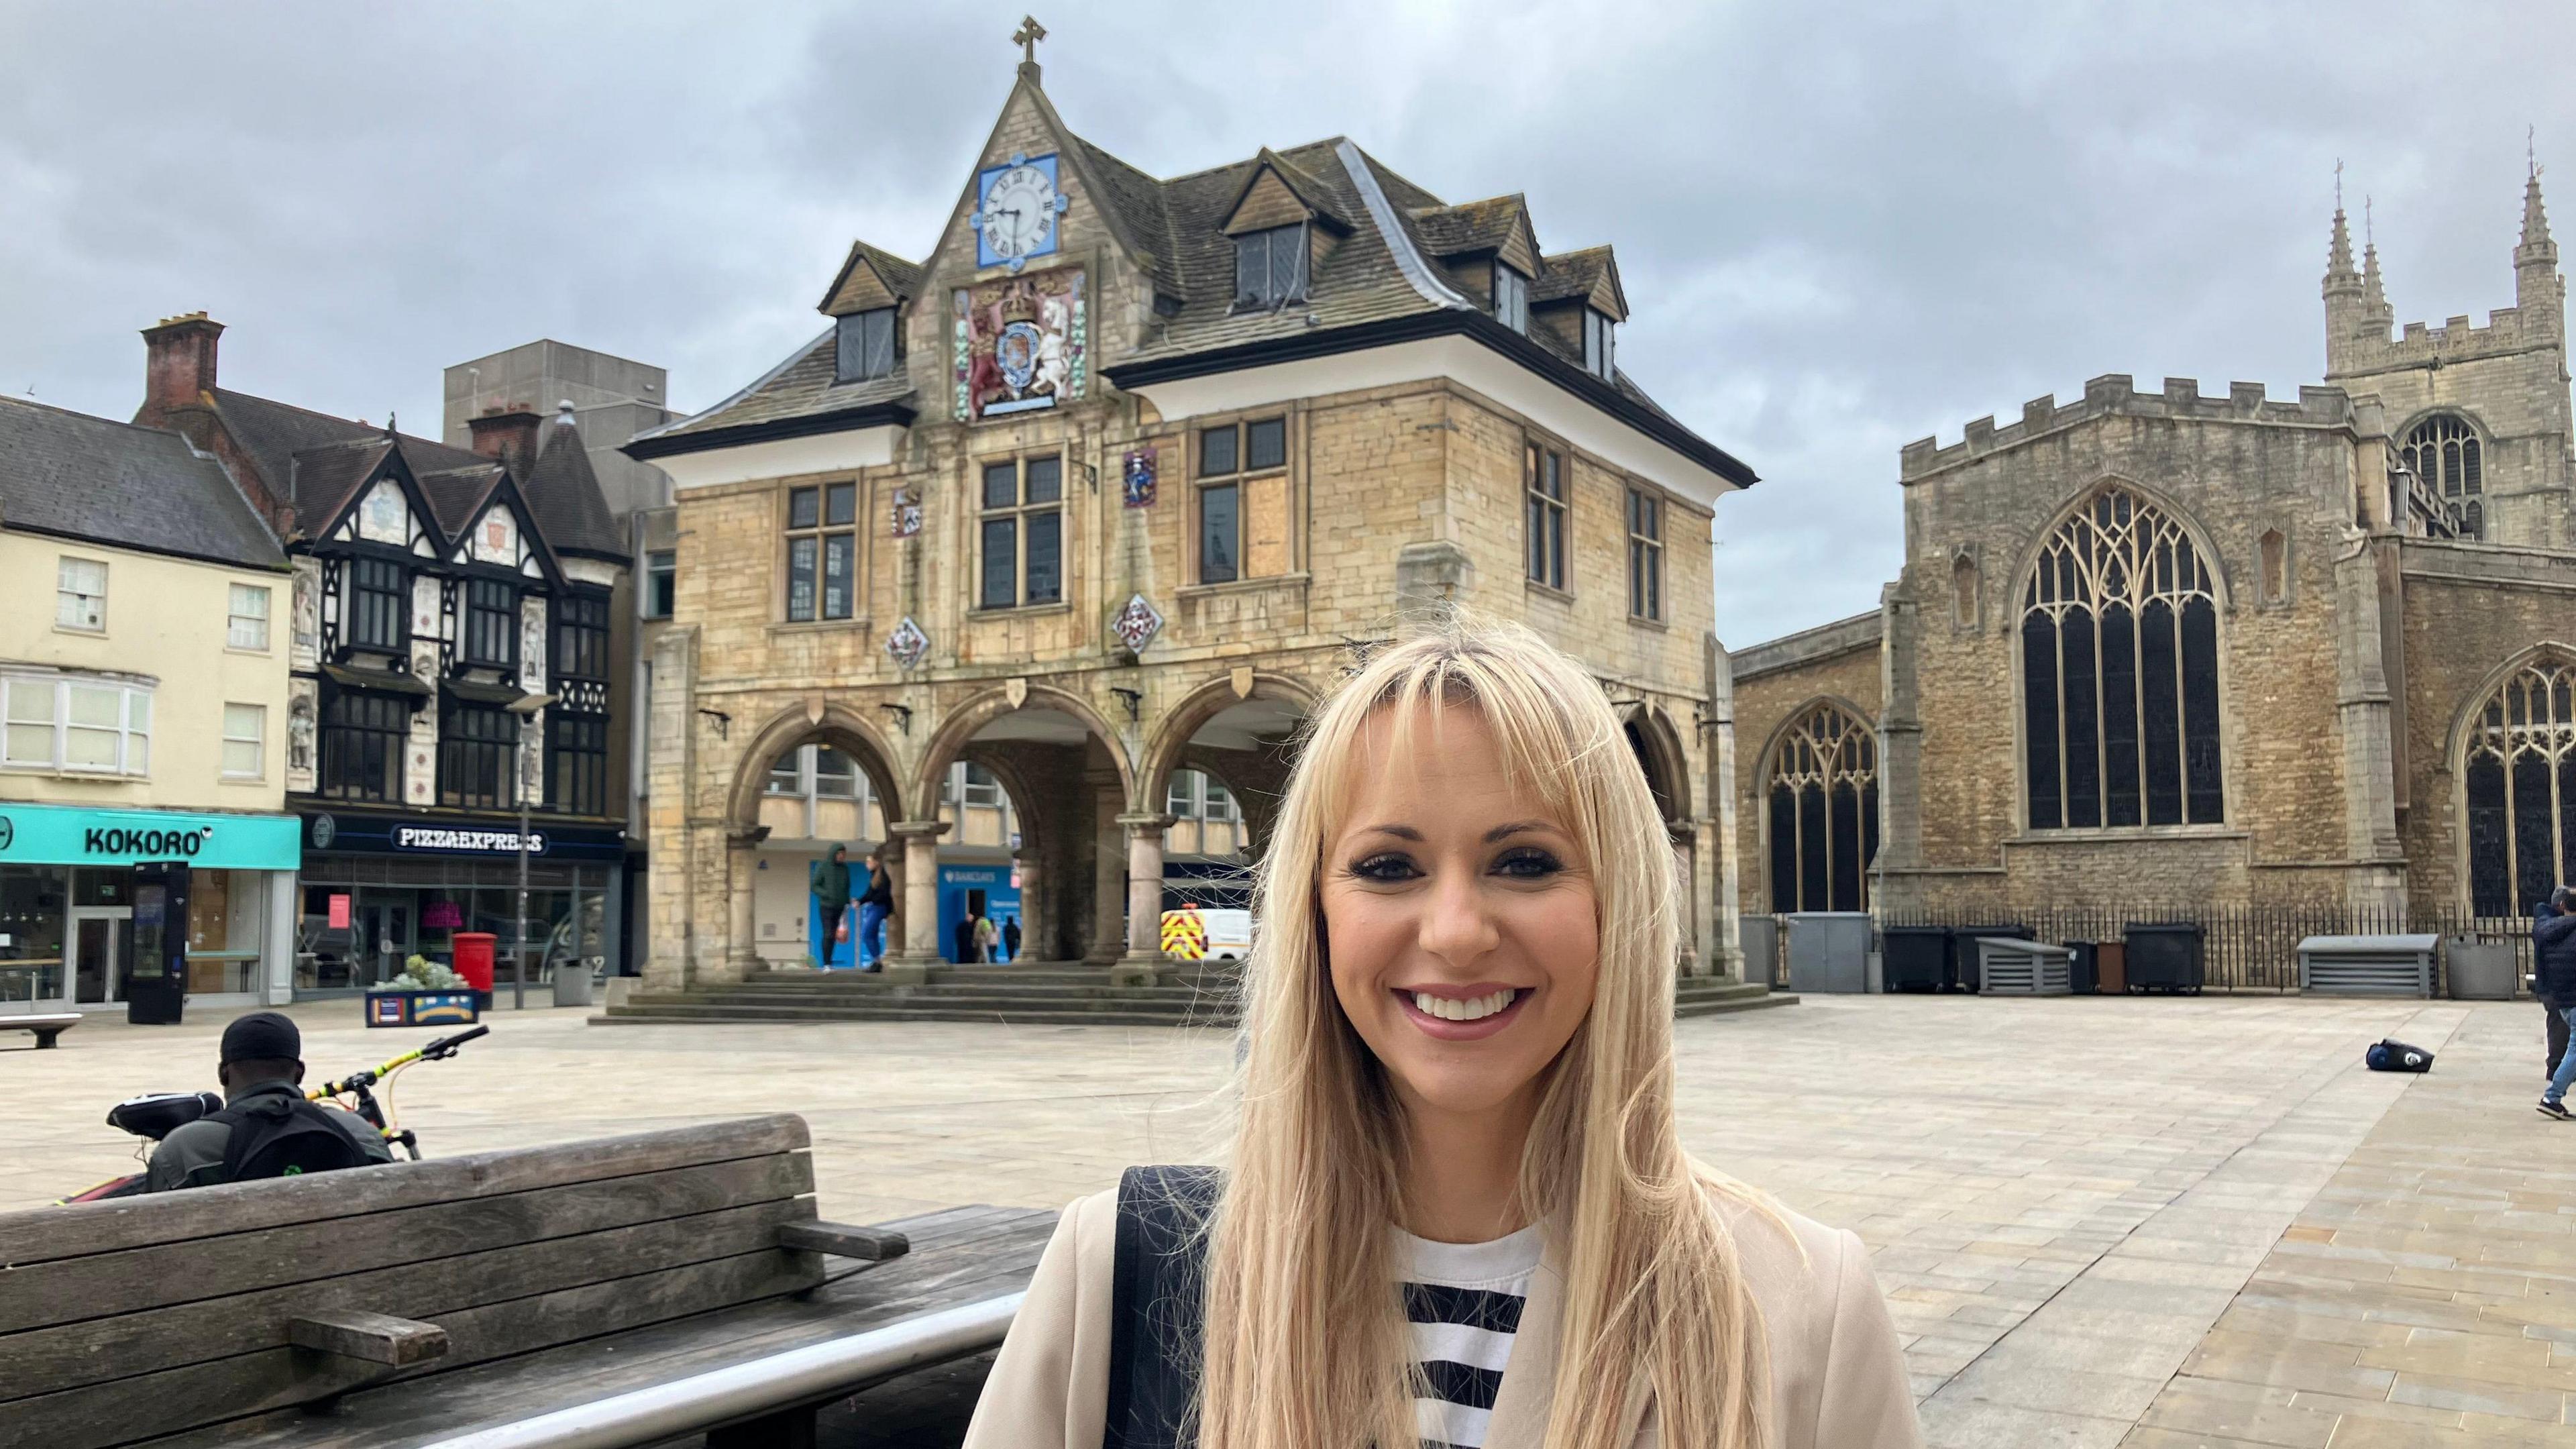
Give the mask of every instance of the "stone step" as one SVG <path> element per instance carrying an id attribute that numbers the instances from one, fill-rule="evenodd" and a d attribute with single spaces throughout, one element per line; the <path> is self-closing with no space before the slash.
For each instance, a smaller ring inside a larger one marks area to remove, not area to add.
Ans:
<path id="1" fill-rule="evenodd" d="M 757 1009 L 789 1008 L 831 1011 L 918 1008 L 938 1006 L 975 1010 L 1051 1007 L 1069 1010 L 1124 1010 L 1142 1013 L 1182 1013 L 1231 1005 L 1229 998 L 1217 995 L 1196 996 L 1188 993 L 1042 992 L 987 992 L 970 994 L 917 990 L 865 995 L 722 991 L 636 995 L 627 1002 L 636 1006 Z"/>
<path id="2" fill-rule="evenodd" d="M 962 1008 L 953 1003 L 925 1003 L 911 1010 L 891 1002 L 835 1007 L 702 1007 L 693 1005 L 641 1006 L 625 1004 L 588 1019 L 592 1025 L 649 1025 L 671 1023 L 726 1024 L 892 1021 L 974 1022 L 1016 1025 L 1062 1025 L 1232 1028 L 1232 1018 L 1171 1012 L 1087 1011 L 1043 1007 L 1008 1011 Z"/>

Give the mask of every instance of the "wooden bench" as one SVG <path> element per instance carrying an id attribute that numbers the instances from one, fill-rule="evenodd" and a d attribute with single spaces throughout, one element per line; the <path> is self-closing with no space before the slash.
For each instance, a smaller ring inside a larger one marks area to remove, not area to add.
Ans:
<path id="1" fill-rule="evenodd" d="M 970 1208 L 865 1230 L 816 1222 L 805 1123 L 781 1114 L 636 1135 L 0 1215 L 0 1440 L 88 1449 L 172 1436 L 170 1444 L 293 1444 L 303 1449 L 422 1444 L 1024 1288 L 1054 1214 Z M 809 1443 L 813 1410 L 856 1384 L 711 1435 L 710 1445 Z"/>
<path id="2" fill-rule="evenodd" d="M 0 1014 L 0 1030 L 27 1031 L 35 1034 L 37 1050 L 54 1048 L 61 1033 L 78 1025 L 84 1017 L 79 1013 L 37 1014 Z"/>

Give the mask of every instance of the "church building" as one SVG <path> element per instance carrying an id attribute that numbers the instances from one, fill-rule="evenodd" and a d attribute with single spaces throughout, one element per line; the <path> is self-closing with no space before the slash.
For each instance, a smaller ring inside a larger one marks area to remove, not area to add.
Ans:
<path id="1" fill-rule="evenodd" d="M 1927 438 L 1901 450 L 1906 563 L 1876 611 L 1731 653 L 1732 736 L 1744 753 L 1731 842 L 1746 913 L 1873 909 L 1890 918 L 2019 920 L 2047 909 L 2082 908 L 2137 920 L 2186 919 L 2228 909 L 2314 907 L 2433 928 L 2528 915 L 2554 883 L 2576 877 L 2576 555 L 2565 291 L 2534 168 L 2512 257 L 2514 307 L 2397 329 L 2373 245 L 2356 268 L 2343 212 L 2335 212 L 2324 292 L 2325 377 L 2287 401 L 2242 381 L 2210 395 L 2186 378 L 2143 392 L 2125 375 L 2092 379 L 2078 400 L 2034 399 L 2014 422 L 1976 419 L 1948 446 Z"/>

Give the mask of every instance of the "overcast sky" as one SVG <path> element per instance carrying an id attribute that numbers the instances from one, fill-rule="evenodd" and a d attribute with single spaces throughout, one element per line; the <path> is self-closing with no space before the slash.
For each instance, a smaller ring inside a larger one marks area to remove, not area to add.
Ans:
<path id="1" fill-rule="evenodd" d="M 2558 231 L 2576 250 L 2576 6 L 2558 0 L 2290 3 L 1527 3 L 1044 4 L 1046 89 L 1078 133 L 1163 176 L 1339 133 L 1450 201 L 1522 190 L 1546 249 L 1615 243 L 1632 309 L 1619 360 L 1672 413 L 1753 465 L 1764 481 L 1718 508 L 1718 632 L 1737 646 L 1870 608 L 1900 560 L 1897 448 L 2108 372 L 2264 383 L 2285 398 L 2322 372 L 2320 285 L 2338 157 L 2356 230 L 2370 193 L 2392 302 L 2401 321 L 2509 306 L 2528 126 L 2560 170 Z M 223 322 L 226 384 L 329 411 L 435 431 L 441 367 L 543 335 L 668 366 L 679 405 L 705 407 L 759 374 L 822 325 L 812 309 L 854 235 L 918 257 L 954 200 L 1014 73 L 1009 35 L 1024 4 L 570 3 L 351 5 L 345 0 L 0 0 L 0 390 L 121 418 L 139 401 L 142 326 L 196 308 Z"/>

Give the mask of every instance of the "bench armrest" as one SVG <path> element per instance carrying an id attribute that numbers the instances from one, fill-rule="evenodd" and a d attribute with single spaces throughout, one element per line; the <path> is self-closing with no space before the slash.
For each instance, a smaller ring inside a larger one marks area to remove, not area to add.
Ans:
<path id="1" fill-rule="evenodd" d="M 339 1310 L 294 1318 L 290 1324 L 290 1342 L 301 1348 L 396 1367 L 403 1367 L 445 1356 L 449 1346 L 447 1331 L 435 1325 L 363 1311 Z"/>
<path id="2" fill-rule="evenodd" d="M 904 1256 L 909 1251 L 909 1240 L 903 1233 L 882 1228 L 870 1228 L 815 1221 L 807 1221 L 781 1225 L 777 1245 L 785 1249 L 815 1252 L 870 1261 L 884 1261 Z"/>

